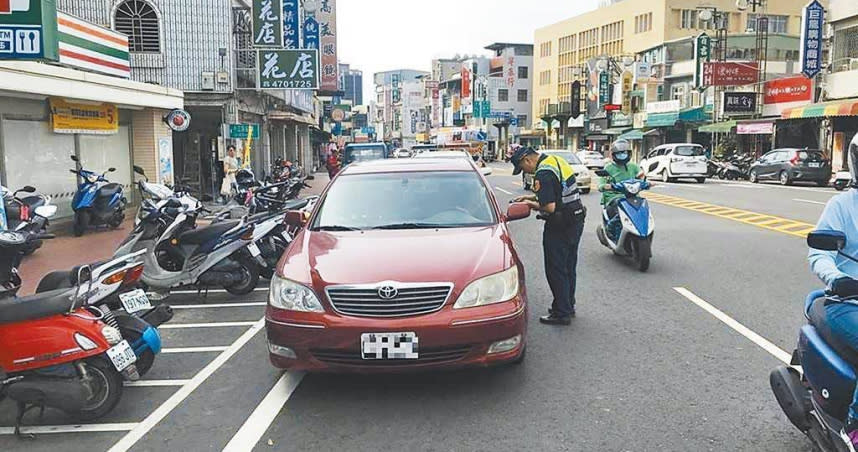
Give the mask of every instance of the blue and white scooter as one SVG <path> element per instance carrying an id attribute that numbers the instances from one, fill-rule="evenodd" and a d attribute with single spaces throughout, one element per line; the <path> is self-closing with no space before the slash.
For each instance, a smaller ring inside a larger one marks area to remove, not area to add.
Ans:
<path id="1" fill-rule="evenodd" d="M 123 193 L 122 185 L 115 183 L 111 183 L 105 178 L 106 172 L 115 172 L 116 168 L 111 168 L 103 174 L 98 173 L 81 168 L 69 170 L 80 178 L 81 182 L 72 201 L 72 207 L 75 213 L 74 222 L 74 236 L 82 236 L 89 226 L 106 225 L 115 228 L 121 225 L 125 217 L 124 210 L 128 202 Z M 71 159 L 76 162 L 80 161 L 74 154 Z"/>
<path id="2" fill-rule="evenodd" d="M 628 256 L 632 258 L 641 272 L 648 271 L 652 254 L 651 247 L 655 228 L 655 224 L 646 199 L 639 196 L 642 191 L 650 188 L 650 183 L 644 180 L 630 179 L 625 181 L 612 183 L 612 189 L 624 195 L 617 205 L 617 218 L 609 218 L 606 207 L 602 206 L 602 220 L 597 227 L 597 235 L 601 243 L 610 249 L 618 256 Z M 600 169 L 596 174 L 601 177 L 608 177 L 608 173 Z"/>
<path id="3" fill-rule="evenodd" d="M 845 298 L 839 298 L 820 290 L 809 294 L 805 302 L 805 316 L 809 323 L 801 327 L 797 347 L 792 355 L 791 366 L 781 365 L 770 372 L 770 386 L 780 406 L 792 424 L 805 434 L 820 451 L 851 451 L 851 446 L 840 435 L 852 400 L 858 366 L 858 354 L 832 334 L 825 321 L 827 303 L 858 303 L 858 294 Z M 835 252 L 848 259 L 858 262 L 855 256 L 846 255 L 842 250 L 846 244 L 846 235 L 839 231 L 814 231 L 808 235 L 807 242 L 811 248 Z"/>

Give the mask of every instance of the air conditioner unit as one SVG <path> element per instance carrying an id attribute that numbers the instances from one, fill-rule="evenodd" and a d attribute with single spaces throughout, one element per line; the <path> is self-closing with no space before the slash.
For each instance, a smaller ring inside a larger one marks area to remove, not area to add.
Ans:
<path id="1" fill-rule="evenodd" d="M 858 70 L 858 58 L 850 58 L 849 61 L 849 70 Z"/>

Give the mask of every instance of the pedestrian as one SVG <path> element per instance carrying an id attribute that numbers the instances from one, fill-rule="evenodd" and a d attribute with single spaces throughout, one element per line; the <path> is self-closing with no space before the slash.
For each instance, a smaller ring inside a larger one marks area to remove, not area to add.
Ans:
<path id="1" fill-rule="evenodd" d="M 543 155 L 530 148 L 519 148 L 511 158 L 514 168 L 513 175 L 517 175 L 524 171 L 534 175 L 533 188 L 535 195 L 528 195 L 515 198 L 514 202 L 524 202 L 540 214 L 536 217 L 545 221 L 543 236 L 543 248 L 546 277 L 553 296 L 552 304 L 548 315 L 540 317 L 540 323 L 555 325 L 570 325 L 572 317 L 575 317 L 578 250 L 585 223 L 586 209 L 582 204 L 573 169 L 570 164 L 560 157 Z"/>
<path id="2" fill-rule="evenodd" d="M 332 149 L 329 156 L 327 160 L 327 169 L 329 174 L 329 178 L 333 179 L 338 172 L 340 165 L 338 153 L 337 149 Z"/>
<path id="3" fill-rule="evenodd" d="M 224 202 L 228 202 L 232 194 L 233 187 L 236 183 L 236 178 L 235 176 L 239 168 L 238 160 L 236 157 L 236 149 L 234 145 L 228 146 L 227 155 L 223 161 L 223 165 L 224 177 L 221 186 L 220 194 L 224 197 Z"/>

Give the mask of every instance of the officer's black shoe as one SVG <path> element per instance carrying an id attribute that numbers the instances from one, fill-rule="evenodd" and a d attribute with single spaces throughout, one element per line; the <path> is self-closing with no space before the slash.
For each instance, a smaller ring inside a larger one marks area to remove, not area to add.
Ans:
<path id="1" fill-rule="evenodd" d="M 571 317 L 565 316 L 567 317 L 562 317 L 551 314 L 552 315 L 544 316 L 540 317 L 539 321 L 544 324 L 551 325 L 571 325 Z"/>
<path id="2" fill-rule="evenodd" d="M 576 312 L 574 307 L 573 307 L 571 312 L 570 315 L 571 318 L 575 318 L 576 316 Z M 554 313 L 554 312 L 553 308 L 549 308 L 548 311 L 549 315 L 553 315 Z"/>

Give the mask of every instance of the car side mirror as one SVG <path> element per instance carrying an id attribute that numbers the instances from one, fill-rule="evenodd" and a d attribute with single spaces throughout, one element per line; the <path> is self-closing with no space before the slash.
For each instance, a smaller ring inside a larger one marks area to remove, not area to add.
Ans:
<path id="1" fill-rule="evenodd" d="M 284 219 L 284 223 L 290 226 L 301 228 L 305 227 L 309 219 L 308 213 L 298 210 L 291 210 L 286 212 Z"/>
<path id="2" fill-rule="evenodd" d="M 112 167 L 108 169 L 108 172 L 115 172 L 116 170 L 116 168 Z"/>
<path id="3" fill-rule="evenodd" d="M 531 214 L 531 210 L 529 205 L 525 203 L 512 203 L 508 208 L 506 216 L 506 221 L 514 221 L 528 218 Z"/>
<path id="4" fill-rule="evenodd" d="M 609 173 L 605 170 L 603 169 L 599 169 L 595 171 L 595 175 L 599 177 L 608 177 L 609 175 Z"/>
<path id="5" fill-rule="evenodd" d="M 493 174 L 493 172 L 492 168 L 488 167 L 481 167 L 480 170 L 481 174 L 485 176 L 489 176 Z"/>
<path id="6" fill-rule="evenodd" d="M 807 235 L 807 243 L 810 248 L 825 251 L 840 251 L 846 246 L 846 234 L 840 231 L 830 230 L 816 230 Z"/>

